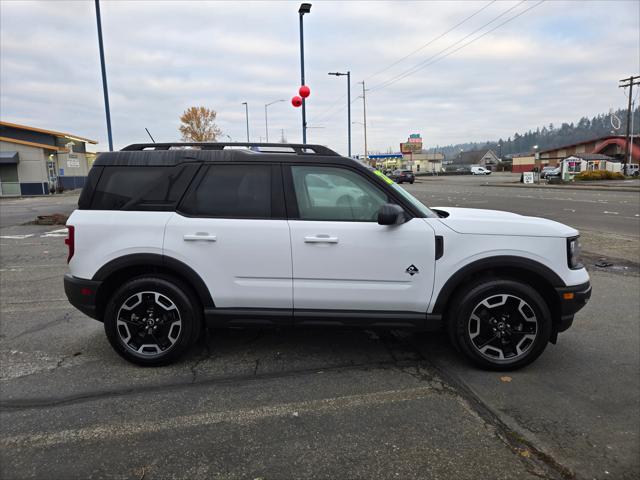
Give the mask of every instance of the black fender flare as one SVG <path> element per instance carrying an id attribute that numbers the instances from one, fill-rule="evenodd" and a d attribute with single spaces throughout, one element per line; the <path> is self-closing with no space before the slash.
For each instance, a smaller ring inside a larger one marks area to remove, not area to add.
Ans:
<path id="1" fill-rule="evenodd" d="M 527 272 L 543 279 L 554 288 L 566 287 L 564 281 L 552 270 L 548 267 L 534 260 L 522 257 L 514 256 L 495 256 L 477 260 L 466 265 L 460 269 L 449 278 L 438 294 L 432 313 L 435 314 L 444 314 L 447 303 L 451 296 L 456 290 L 469 276 L 494 269 L 507 268 Z"/>
<path id="2" fill-rule="evenodd" d="M 158 267 L 170 271 L 185 279 L 194 290 L 200 299 L 204 308 L 214 308 L 215 306 L 210 292 L 202 278 L 190 267 L 184 263 L 171 257 L 159 254 L 154 254 L 140 253 L 138 254 L 131 254 L 116 258 L 102 266 L 93 276 L 92 280 L 102 282 L 113 274 L 124 269 L 134 267 Z"/>

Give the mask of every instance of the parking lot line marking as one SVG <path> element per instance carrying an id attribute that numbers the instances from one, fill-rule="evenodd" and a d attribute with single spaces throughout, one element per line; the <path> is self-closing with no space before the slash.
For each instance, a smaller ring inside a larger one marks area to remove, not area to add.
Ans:
<path id="1" fill-rule="evenodd" d="M 47 232 L 43 233 L 45 234 L 40 235 L 41 238 L 48 237 L 66 237 L 68 234 L 68 230 L 65 226 L 65 228 L 55 230 Z"/>
<path id="2" fill-rule="evenodd" d="M 19 265 L 14 265 L 6 266 L 5 268 L 10 269 L 14 269 L 21 268 L 19 269 L 40 268 L 57 268 L 64 267 L 68 266 L 64 263 L 60 263 L 58 264 L 41 264 Z"/>
<path id="3" fill-rule="evenodd" d="M 0 238 L 3 239 L 15 239 L 22 240 L 31 237 L 32 237 L 36 234 L 26 234 L 24 235 L 1 235 Z"/>
<path id="4" fill-rule="evenodd" d="M 112 424 L 100 424 L 88 427 L 49 432 L 26 434 L 11 436 L 0 439 L 0 445 L 5 448 L 10 447 L 35 447 L 39 448 L 76 442 L 93 441 L 103 442 L 107 439 L 114 439 L 128 437 L 135 435 L 164 432 L 176 429 L 201 427 L 224 423 L 246 425 L 265 419 L 291 416 L 314 415 L 333 412 L 341 409 L 367 407 L 423 399 L 436 394 L 435 388 L 427 387 L 418 387 L 413 389 L 385 391 L 273 405 L 250 408 L 187 415 L 150 422 L 127 422 Z"/>
<path id="5" fill-rule="evenodd" d="M 55 302 L 68 301 L 68 299 L 66 298 L 55 298 L 53 299 L 46 299 L 30 300 L 11 302 L 2 302 L 3 305 L 18 305 L 27 304 L 38 303 Z"/>
<path id="6" fill-rule="evenodd" d="M 605 211 L 602 213 L 606 214 L 610 214 L 617 215 L 619 214 L 619 212 L 615 212 Z"/>

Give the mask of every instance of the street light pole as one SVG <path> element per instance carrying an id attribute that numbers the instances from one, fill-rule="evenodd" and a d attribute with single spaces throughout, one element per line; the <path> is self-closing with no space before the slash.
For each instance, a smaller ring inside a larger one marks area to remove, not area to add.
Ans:
<path id="1" fill-rule="evenodd" d="M 246 122 L 246 126 L 247 142 L 250 142 L 249 129 L 248 110 L 248 102 L 243 102 L 241 103 L 245 106 Z"/>
<path id="2" fill-rule="evenodd" d="M 281 102 L 282 102 L 286 101 L 281 99 L 280 100 L 276 100 L 267 104 L 265 104 L 265 126 L 266 140 L 267 144 L 269 142 L 268 135 L 268 118 L 267 109 L 270 105 Z"/>
<path id="3" fill-rule="evenodd" d="M 301 77 L 301 86 L 305 84 L 304 59 L 303 22 L 303 18 L 304 14 L 309 13 L 312 5 L 309 3 L 302 3 L 299 8 L 299 22 L 300 44 Z M 307 127 L 306 120 L 306 100 L 303 96 L 302 101 L 302 124 L 303 144 L 306 144 L 306 131 Z"/>
<path id="4" fill-rule="evenodd" d="M 99 0 L 95 0 L 95 8 L 96 12 L 97 28 L 99 47 L 103 88 L 107 128 L 109 148 L 109 151 L 113 151 L 112 131 L 111 126 L 110 112 L 107 81 L 102 34 L 100 7 Z"/>
<path id="5" fill-rule="evenodd" d="M 345 73 L 337 72 L 331 72 L 327 74 L 337 76 L 347 76 L 347 91 L 348 113 L 348 155 L 350 158 L 352 153 L 351 148 L 351 106 L 350 85 L 350 70 Z"/>

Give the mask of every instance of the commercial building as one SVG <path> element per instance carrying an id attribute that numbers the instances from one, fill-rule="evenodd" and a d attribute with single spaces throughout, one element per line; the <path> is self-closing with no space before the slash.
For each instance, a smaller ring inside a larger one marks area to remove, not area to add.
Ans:
<path id="1" fill-rule="evenodd" d="M 489 170 L 495 171 L 501 162 L 499 158 L 493 150 L 489 149 L 487 150 L 465 151 L 459 153 L 453 162 L 454 165 L 475 166 L 481 166 Z"/>
<path id="2" fill-rule="evenodd" d="M 372 166 L 382 170 L 391 170 L 399 168 L 402 168 L 402 155 L 397 153 L 390 153 L 388 154 L 370 154 L 368 157 L 371 162 Z"/>
<path id="3" fill-rule="evenodd" d="M 574 175 L 586 171 L 608 171 L 616 173 L 621 173 L 621 161 L 603 154 L 585 153 L 581 153 L 579 154 L 571 155 L 562 161 L 564 171 L 571 175 Z"/>
<path id="4" fill-rule="evenodd" d="M 547 158 L 536 158 L 535 153 L 528 153 L 524 154 L 516 154 L 512 156 L 512 173 L 518 173 L 534 171 L 541 171 L 544 167 L 551 166 L 557 167 L 562 159 L 555 158 L 551 159 Z"/>
<path id="5" fill-rule="evenodd" d="M 66 133 L 49 130 L 6 122 L 0 122 L 0 196 L 45 195 L 58 188 L 69 189 L 82 188 L 90 167 L 86 148 L 87 144 L 97 144 L 97 141 Z"/>
<path id="6" fill-rule="evenodd" d="M 623 160 L 627 143 L 626 137 L 622 136 L 606 136 L 598 138 L 546 150 L 539 152 L 537 157 L 542 161 L 552 162 L 553 161 L 558 162 L 570 156 L 580 154 L 601 154 L 606 155 L 615 159 Z M 635 137 L 631 147 L 632 163 L 636 163 L 640 162 L 640 140 Z"/>
<path id="7" fill-rule="evenodd" d="M 426 152 L 421 150 L 417 152 L 403 153 L 403 162 L 406 167 L 414 171 L 414 173 L 441 173 L 444 159 L 444 154 L 437 152 Z"/>

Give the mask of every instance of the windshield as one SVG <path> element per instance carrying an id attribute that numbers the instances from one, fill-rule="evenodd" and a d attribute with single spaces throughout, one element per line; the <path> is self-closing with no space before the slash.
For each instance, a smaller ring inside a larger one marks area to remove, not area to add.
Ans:
<path id="1" fill-rule="evenodd" d="M 378 170 L 374 170 L 374 173 L 385 181 L 393 190 L 410 203 L 418 210 L 427 217 L 434 218 L 440 217 L 438 215 L 427 207 L 415 197 L 388 177 Z"/>

